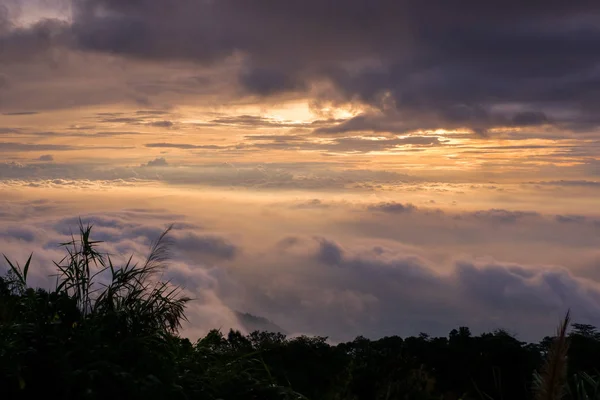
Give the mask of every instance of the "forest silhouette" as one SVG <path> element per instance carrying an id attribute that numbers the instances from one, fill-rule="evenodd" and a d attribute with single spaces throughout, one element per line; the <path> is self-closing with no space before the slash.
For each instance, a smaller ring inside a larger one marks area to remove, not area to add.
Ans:
<path id="1" fill-rule="evenodd" d="M 212 399 L 303 399 L 326 400 L 460 399 L 515 400 L 600 399 L 600 334 L 594 326 L 571 322 L 568 313 L 555 334 L 544 338 L 538 343 L 524 343 L 505 331 L 499 330 L 475 336 L 466 326 L 452 330 L 447 337 L 432 337 L 425 334 L 404 338 L 394 336 L 373 340 L 360 336 L 350 342 L 332 345 L 323 337 L 287 337 L 282 333 L 256 331 L 246 335 L 236 331 L 224 333 L 214 329 L 194 343 L 178 334 L 185 317 L 185 306 L 190 301 L 179 287 L 160 280 L 169 259 L 168 229 L 153 244 L 144 263 L 135 264 L 132 256 L 122 265 L 114 265 L 111 257 L 99 250 L 100 242 L 92 240 L 92 226 L 80 224 L 79 235 L 63 245 L 67 255 L 55 264 L 57 273 L 54 291 L 28 287 L 27 279 L 32 256 L 22 265 L 5 258 L 9 272 L 0 279 L 0 386 L 3 399 Z"/>

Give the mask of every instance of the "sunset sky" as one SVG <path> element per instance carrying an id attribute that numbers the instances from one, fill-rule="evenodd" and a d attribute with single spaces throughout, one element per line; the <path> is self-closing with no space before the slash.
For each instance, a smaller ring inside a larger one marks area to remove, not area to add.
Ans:
<path id="1" fill-rule="evenodd" d="M 52 262 L 63 254 L 56 245 L 77 229 L 78 218 L 93 224 L 97 239 L 120 261 L 133 252 L 142 256 L 164 228 L 173 222 L 173 264 L 166 274 L 194 297 L 183 334 L 195 338 L 212 328 L 248 330 L 236 311 L 267 318 L 290 334 L 325 335 L 333 341 L 398 334 L 446 334 L 453 328 L 467 324 L 475 333 L 502 327 L 529 341 L 551 333 L 560 316 L 570 307 L 577 322 L 600 323 L 600 1 L 361 0 L 0 0 L 0 252 L 23 262 L 33 250 L 32 284 L 51 287 Z"/>

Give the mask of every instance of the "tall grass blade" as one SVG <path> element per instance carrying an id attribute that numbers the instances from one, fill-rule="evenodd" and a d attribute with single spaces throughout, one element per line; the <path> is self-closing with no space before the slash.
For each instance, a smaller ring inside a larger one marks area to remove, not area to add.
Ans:
<path id="1" fill-rule="evenodd" d="M 570 311 L 568 311 L 557 330 L 557 335 L 549 351 L 541 373 L 536 379 L 536 400 L 557 400 L 562 399 L 566 391 L 567 355 L 568 350 L 567 331 L 570 321 Z"/>

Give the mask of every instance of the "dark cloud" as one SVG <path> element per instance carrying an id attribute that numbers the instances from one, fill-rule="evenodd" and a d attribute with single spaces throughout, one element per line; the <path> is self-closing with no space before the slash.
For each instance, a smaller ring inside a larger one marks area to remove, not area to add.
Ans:
<path id="1" fill-rule="evenodd" d="M 384 120 L 381 116 L 374 116 L 360 115 L 341 122 L 332 126 L 322 127 L 315 130 L 315 133 L 320 134 L 338 134 L 356 132 L 386 132 L 402 130 L 402 126 L 399 126 L 396 122 Z"/>
<path id="2" fill-rule="evenodd" d="M 282 239 L 277 242 L 276 247 L 283 250 L 290 248 L 302 242 L 303 240 L 302 238 L 295 236 L 289 236 Z"/>
<path id="3" fill-rule="evenodd" d="M 3 3 L 0 7 L 0 34 L 4 33 L 9 30 L 13 26 L 12 21 L 12 17 L 11 12 L 12 8 L 10 3 L 5 4 Z"/>
<path id="4" fill-rule="evenodd" d="M 413 0 L 347 1 L 342 10 L 334 0 L 294 0 L 280 4 L 272 0 L 259 0 L 250 4 L 237 0 L 167 3 L 157 0 L 140 0 L 126 5 L 112 0 L 89 0 L 78 2 L 71 31 L 79 49 L 161 61 L 177 59 L 210 64 L 240 54 L 245 64 L 238 81 L 245 90 L 261 96 L 308 89 L 313 82 L 327 81 L 333 85 L 334 93 L 321 93 L 326 97 L 341 100 L 359 100 L 381 108 L 392 120 L 401 120 L 406 127 L 465 127 L 484 134 L 493 126 L 528 126 L 552 123 L 575 129 L 598 125 L 600 121 L 594 114 L 600 78 L 595 68 L 600 58 L 593 50 L 600 41 L 597 16 L 600 6 L 588 1 L 574 3 L 533 1 L 525 4 L 516 0 L 504 1 L 501 7 L 491 7 L 472 0 L 463 0 L 451 3 L 441 0 L 417 1 Z"/>
<path id="5" fill-rule="evenodd" d="M 587 220 L 586 216 L 578 215 L 556 215 L 555 218 L 557 222 L 562 223 L 583 223 L 587 221 Z"/>
<path id="6" fill-rule="evenodd" d="M 161 120 L 163 121 L 158 121 L 150 122 L 149 125 L 156 127 L 158 127 L 169 128 L 174 126 L 174 123 L 171 121 L 165 120 Z"/>
<path id="7" fill-rule="evenodd" d="M 307 137 L 289 134 L 287 135 L 249 135 L 244 137 L 245 140 L 256 141 L 264 141 L 283 142 L 287 143 L 290 142 L 303 141 L 304 143 L 307 139 Z"/>
<path id="8" fill-rule="evenodd" d="M 368 209 L 371 211 L 375 211 L 394 214 L 399 213 L 408 213 L 413 211 L 417 208 L 411 204 L 404 204 L 393 202 L 383 202 L 385 203 L 380 203 L 369 206 Z"/>
<path id="9" fill-rule="evenodd" d="M 101 119 L 100 118 L 100 122 L 109 123 L 119 123 L 130 124 L 137 125 L 135 124 L 140 124 L 145 121 L 144 120 L 143 118 L 121 117 L 120 116 L 116 117 L 110 116 L 112 117 L 105 117 Z"/>
<path id="10" fill-rule="evenodd" d="M 0 152 L 25 152 L 48 151 L 66 151 L 90 149 L 101 150 L 116 150 L 129 149 L 134 148 L 129 146 L 80 146 L 57 144 L 22 143 L 18 142 L 0 142 Z"/>
<path id="11" fill-rule="evenodd" d="M 341 264 L 343 257 L 343 249 L 336 243 L 327 239 L 319 238 L 319 249 L 317 254 L 316 259 L 320 262 L 327 265 L 338 266 Z"/>
<path id="12" fill-rule="evenodd" d="M 327 142 L 320 141 L 316 142 L 305 140 L 294 139 L 291 141 L 277 140 L 272 143 L 253 144 L 254 147 L 265 148 L 316 150 L 338 153 L 355 152 L 365 153 L 377 151 L 383 151 L 404 148 L 405 146 L 416 147 L 420 147 L 439 146 L 443 144 L 438 137 L 418 136 L 412 136 L 408 137 L 400 138 L 395 137 L 387 138 L 352 137 L 334 138 Z"/>
<path id="13" fill-rule="evenodd" d="M 534 218 L 542 216 L 538 212 L 515 211 L 500 209 L 491 209 L 489 210 L 474 211 L 476 212 L 461 214 L 454 217 L 457 219 L 473 219 L 495 223 L 514 223 L 525 218 Z"/>
<path id="14" fill-rule="evenodd" d="M 165 158 L 161 157 L 160 157 L 141 165 L 143 167 L 165 167 L 169 165 Z"/>
<path id="15" fill-rule="evenodd" d="M 204 148 L 204 146 L 203 146 L 188 144 L 165 143 L 148 143 L 144 145 L 146 146 L 144 147 L 154 148 L 166 148 L 187 149 L 193 149 Z"/>
<path id="16" fill-rule="evenodd" d="M 54 183 L 59 182 L 65 182 L 70 179 L 77 178 L 81 180 L 93 179 L 99 177 L 86 176 L 85 171 L 79 171 L 71 165 L 45 161 L 42 163 L 38 162 L 25 164 L 26 163 L 10 162 L 0 163 L 0 180 L 11 179 L 19 179 L 24 181 L 24 184 L 36 184 L 41 182 L 34 183 L 34 181 L 41 180 L 47 180 Z M 89 171 L 89 166 L 82 166 L 82 169 Z M 111 178 L 106 174 L 102 174 L 102 178 Z"/>
<path id="17" fill-rule="evenodd" d="M 169 111 L 157 110 L 140 110 L 136 111 L 137 116 L 138 115 L 151 116 L 161 116 L 170 114 L 170 112 Z"/>
<path id="18" fill-rule="evenodd" d="M 580 187 L 600 187 L 600 181 L 576 180 L 562 180 L 558 181 L 550 181 L 532 182 L 529 183 L 537 185 L 560 186 L 564 186 L 569 187 L 569 186 Z"/>
<path id="19" fill-rule="evenodd" d="M 70 28 L 67 22 L 53 19 L 44 19 L 28 27 L 16 27 L 3 31 L 0 27 L 0 48 L 2 48 L 2 52 L 0 52 L 0 61 L 5 65 L 16 63 L 35 61 L 48 61 L 52 62 L 54 58 L 58 56 L 57 51 L 69 45 L 70 41 Z"/>
<path id="20" fill-rule="evenodd" d="M 155 127 L 170 128 L 174 126 L 173 122 L 169 120 L 154 120 L 158 116 L 162 116 L 169 113 L 161 111 L 138 111 L 132 116 L 127 116 L 123 113 L 97 113 L 99 123 L 118 124 L 141 125 L 147 125 Z"/>
<path id="21" fill-rule="evenodd" d="M 312 127 L 328 123 L 328 121 L 318 120 L 311 123 L 299 123 L 288 121 L 284 121 L 276 119 L 253 115 L 239 115 L 235 116 L 221 116 L 211 120 L 207 123 L 201 123 L 200 126 L 216 126 L 220 125 L 231 126 L 242 126 L 248 128 L 295 128 Z"/>
<path id="22" fill-rule="evenodd" d="M 263 96 L 273 95 L 283 92 L 287 92 L 300 91 L 306 89 L 306 84 L 293 75 L 290 75 L 283 71 L 274 70 L 266 68 L 256 68 L 251 70 L 243 72 L 240 77 L 240 82 L 243 87 L 250 92 L 256 94 Z"/>
<path id="23" fill-rule="evenodd" d="M 481 136 L 487 136 L 487 129 L 499 126 L 514 127 L 540 126 L 550 122 L 543 112 L 519 112 L 511 116 L 501 113 L 492 113 L 479 106 L 474 107 L 463 105 L 450 107 L 436 114 L 435 107 L 405 112 L 395 108 L 376 113 L 372 112 L 365 113 L 332 125 L 319 127 L 313 131 L 317 135 L 339 135 L 357 132 L 378 133 L 404 133 L 416 130 L 457 129 L 469 129 Z"/>
<path id="24" fill-rule="evenodd" d="M 416 147 L 442 146 L 445 142 L 437 137 L 429 136 L 391 137 L 387 138 L 375 137 L 342 137 L 328 138 L 326 142 L 313 137 L 289 134 L 290 135 L 248 135 L 244 137 L 244 142 L 230 145 L 198 145 L 187 143 L 147 143 L 145 147 L 166 148 L 193 149 L 252 152 L 258 150 L 264 150 L 268 149 L 286 151 L 306 150 L 339 153 L 367 153 L 376 151 L 395 150 L 412 150 Z"/>
<path id="25" fill-rule="evenodd" d="M 292 205 L 292 208 L 299 209 L 320 209 L 329 208 L 330 204 L 325 203 L 319 199 L 311 199 L 311 200 L 299 202 Z"/>
<path id="26" fill-rule="evenodd" d="M 3 115 L 8 116 L 16 116 L 31 115 L 35 115 L 39 113 L 35 111 L 20 111 L 22 112 L 17 112 L 3 113 Z"/>
<path id="27" fill-rule="evenodd" d="M 343 152 L 354 151 L 364 152 L 388 150 L 404 146 L 434 146 L 441 145 L 440 139 L 438 137 L 416 136 L 410 136 L 412 137 L 383 139 L 372 140 L 368 138 L 342 138 L 334 139 L 332 143 L 313 146 L 319 148 L 320 146 L 323 150 Z"/>
<path id="28" fill-rule="evenodd" d="M 97 115 L 95 116 L 102 117 L 101 119 L 110 118 L 115 118 L 124 115 L 124 113 L 122 112 L 100 112 L 95 114 Z"/>
<path id="29" fill-rule="evenodd" d="M 200 255 L 214 257 L 223 260 L 230 260 L 235 258 L 240 253 L 241 249 L 224 238 L 219 236 L 211 235 L 200 235 L 193 233 L 188 233 L 184 235 L 174 235 L 175 245 L 177 248 L 188 252 L 200 254 Z"/>
<path id="30" fill-rule="evenodd" d="M 2 142 L 0 145 L 0 152 L 18 152 L 41 151 L 64 151 L 75 150 L 80 147 L 70 145 L 48 144 L 19 143 L 17 142 Z"/>
<path id="31" fill-rule="evenodd" d="M 138 135 L 140 134 L 140 132 L 132 131 L 100 131 L 93 134 L 96 136 L 101 137 L 127 136 Z"/>
<path id="32" fill-rule="evenodd" d="M 27 227 L 5 227 L 4 231 L 0 231 L 0 238 L 10 238 L 27 242 L 32 242 L 36 240 L 35 230 Z"/>
<path id="33" fill-rule="evenodd" d="M 547 123 L 548 119 L 546 115 L 542 112 L 528 112 L 519 112 L 512 117 L 513 125 L 520 126 L 541 125 Z"/>
<path id="34" fill-rule="evenodd" d="M 47 155 L 43 155 L 38 158 L 39 161 L 50 162 L 54 161 L 54 157 L 50 154 L 45 154 Z"/>

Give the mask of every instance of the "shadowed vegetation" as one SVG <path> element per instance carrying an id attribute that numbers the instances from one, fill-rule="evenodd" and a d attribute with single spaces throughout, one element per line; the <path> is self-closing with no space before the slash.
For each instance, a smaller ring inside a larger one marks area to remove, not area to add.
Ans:
<path id="1" fill-rule="evenodd" d="M 132 256 L 123 265 L 115 265 L 110 256 L 98 250 L 100 243 L 91 239 L 92 227 L 80 225 L 79 236 L 64 244 L 66 256 L 56 264 L 56 284 L 53 290 L 33 289 L 27 283 L 32 256 L 22 265 L 5 258 L 8 271 L 0 280 L 0 382 L 3 398 L 110 399 L 311 399 L 319 400 L 468 399 L 519 400 L 600 399 L 600 380 L 596 377 L 600 366 L 600 333 L 592 325 L 570 324 L 569 314 L 562 322 L 555 337 L 546 337 L 538 344 L 524 343 L 502 330 L 474 336 L 466 326 L 451 331 L 447 337 L 431 337 L 425 334 L 404 339 L 396 336 L 375 340 L 359 337 L 351 342 L 333 345 L 323 337 L 304 337 L 288 338 L 283 334 L 257 331 L 246 335 L 233 330 L 226 334 L 213 330 L 195 343 L 179 336 L 178 331 L 185 320 L 185 305 L 191 300 L 177 287 L 161 279 L 169 258 L 168 229 L 156 240 L 144 262 L 135 263 Z"/>

